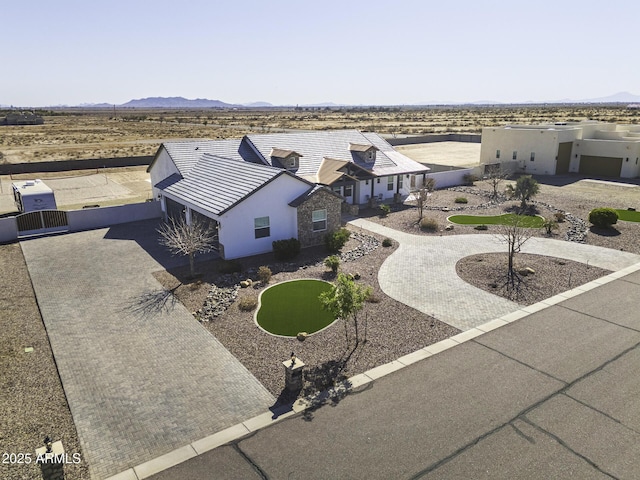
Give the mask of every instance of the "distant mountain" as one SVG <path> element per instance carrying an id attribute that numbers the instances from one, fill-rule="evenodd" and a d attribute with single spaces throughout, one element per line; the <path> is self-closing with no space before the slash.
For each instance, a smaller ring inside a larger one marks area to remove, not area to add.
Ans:
<path id="1" fill-rule="evenodd" d="M 112 108 L 114 104 L 104 103 L 83 103 L 78 105 L 78 107 L 85 108 Z"/>
<path id="2" fill-rule="evenodd" d="M 585 103 L 631 103 L 640 102 L 640 95 L 635 95 L 628 92 L 620 92 L 609 96 L 582 100 L 578 102 Z"/>
<path id="3" fill-rule="evenodd" d="M 256 102 L 254 102 L 242 104 L 243 106 L 248 107 L 273 107 L 274 105 L 268 102 L 258 101 Z"/>
<path id="4" fill-rule="evenodd" d="M 228 108 L 241 107 L 241 105 L 228 104 L 219 100 L 199 99 L 186 99 L 182 97 L 147 97 L 149 98 L 135 99 L 118 106 L 126 108 Z"/>

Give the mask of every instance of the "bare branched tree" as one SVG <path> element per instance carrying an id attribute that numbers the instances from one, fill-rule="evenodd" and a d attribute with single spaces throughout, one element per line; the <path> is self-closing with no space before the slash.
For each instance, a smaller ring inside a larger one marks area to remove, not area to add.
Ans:
<path id="1" fill-rule="evenodd" d="M 418 221 L 422 220 L 423 216 L 424 209 L 427 203 L 428 198 L 435 189 L 436 181 L 432 178 L 425 178 L 425 179 L 422 185 L 417 191 L 413 192 L 413 194 L 416 200 L 416 204 L 418 208 L 419 217 Z"/>
<path id="2" fill-rule="evenodd" d="M 187 224 L 183 218 L 177 221 L 171 219 L 166 223 L 162 224 L 157 230 L 160 235 L 159 242 L 170 250 L 173 255 L 184 255 L 189 257 L 190 271 L 191 277 L 195 276 L 194 256 L 198 253 L 206 253 L 216 249 L 218 237 L 217 230 L 210 224 L 196 219 L 192 219 L 191 223 Z"/>
<path id="3" fill-rule="evenodd" d="M 502 243 L 506 243 L 508 248 L 507 284 L 507 288 L 512 290 L 518 286 L 521 280 L 514 267 L 514 260 L 516 255 L 520 252 L 521 248 L 531 237 L 533 233 L 533 229 L 524 227 L 521 217 L 514 216 L 512 221 L 498 227 L 498 231 L 496 236 Z"/>
<path id="4" fill-rule="evenodd" d="M 487 165 L 486 167 L 485 176 L 492 187 L 492 198 L 495 199 L 498 197 L 498 187 L 502 181 L 509 177 L 509 173 L 503 171 L 501 164 L 497 164 L 493 165 Z"/>

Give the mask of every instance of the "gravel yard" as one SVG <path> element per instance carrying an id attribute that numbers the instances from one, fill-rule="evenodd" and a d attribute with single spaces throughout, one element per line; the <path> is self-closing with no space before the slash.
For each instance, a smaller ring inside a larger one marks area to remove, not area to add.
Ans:
<path id="1" fill-rule="evenodd" d="M 381 246 L 354 261 L 342 262 L 340 269 L 346 273 L 360 273 L 359 283 L 373 286 L 373 302 L 367 303 L 360 315 L 361 339 L 366 325 L 366 342 L 357 348 L 342 369 L 338 367 L 340 361 L 346 359 L 354 346 L 354 331 L 349 325 L 350 344 L 346 344 L 344 323 L 340 322 L 302 341 L 272 336 L 258 329 L 253 318 L 254 312 L 241 312 L 237 305 L 244 296 L 257 296 L 262 288 L 259 284 L 238 291 L 238 299 L 224 315 L 203 324 L 277 397 L 284 389 L 284 376 L 281 362 L 289 358 L 292 351 L 309 366 L 307 379 L 313 379 L 307 390 L 324 389 L 332 384 L 330 376 L 337 373 L 337 380 L 349 377 L 456 334 L 459 330 L 392 299 L 381 292 L 376 275 L 382 262 L 398 245 L 386 248 Z M 195 311 L 201 307 L 209 289 L 209 283 L 224 284 L 255 276 L 245 273 L 241 276 L 222 276 L 215 273 L 216 267 L 214 263 L 199 266 L 204 273 L 202 285 L 180 285 L 180 280 L 189 270 L 183 269 L 171 272 L 158 272 L 156 277 L 168 288 L 178 287 L 174 293 L 190 310 Z M 274 274 L 271 283 L 300 278 L 334 279 L 333 274 L 324 266 L 318 265 L 327 255 L 322 246 L 304 252 L 299 260 L 308 266 L 300 268 L 290 265 L 277 266 L 271 254 L 244 260 L 243 267 L 253 272 L 260 265 L 271 265 Z M 362 242 L 352 239 L 343 247 L 344 252 L 357 247 Z"/>
<path id="2" fill-rule="evenodd" d="M 43 440 L 48 434 L 54 441 L 61 440 L 67 454 L 81 453 L 76 431 L 56 367 L 47 335 L 39 311 L 21 250 L 20 244 L 0 245 L 0 262 L 3 274 L 0 280 L 0 383 L 0 454 L 31 454 L 31 464 L 13 464 L 0 462 L 0 479 L 9 480 L 41 478 L 40 469 L 35 463 L 35 449 L 43 446 Z M 88 466 L 83 460 L 80 464 L 69 463 L 65 467 L 66 480 L 89 479 Z M 32 352 L 26 352 L 25 348 L 33 348 Z"/>

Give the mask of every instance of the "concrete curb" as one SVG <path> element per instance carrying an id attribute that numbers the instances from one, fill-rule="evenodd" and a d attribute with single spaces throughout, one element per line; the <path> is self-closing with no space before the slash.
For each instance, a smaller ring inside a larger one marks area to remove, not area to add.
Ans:
<path id="1" fill-rule="evenodd" d="M 636 272 L 640 270 L 640 262 L 633 265 L 529 306 L 525 307 L 439 342 L 415 351 L 389 363 L 384 364 L 352 377 L 325 392 L 319 393 L 319 398 L 330 398 L 338 393 L 343 393 L 368 384 L 376 380 L 408 366 L 466 342 L 486 333 L 526 317 L 531 314 L 545 309 L 571 298 Z M 292 406 L 292 410 L 275 417 L 271 412 L 266 412 L 250 419 L 170 452 L 154 459 L 110 477 L 105 480 L 142 480 L 197 456 L 288 418 L 313 407 L 315 402 L 307 399 L 298 399 Z"/>

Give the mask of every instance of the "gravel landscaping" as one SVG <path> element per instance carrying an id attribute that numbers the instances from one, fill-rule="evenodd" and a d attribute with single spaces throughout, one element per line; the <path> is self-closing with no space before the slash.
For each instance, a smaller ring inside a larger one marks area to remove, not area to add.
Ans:
<path id="1" fill-rule="evenodd" d="M 5 480 L 34 479 L 41 478 L 40 470 L 35 461 L 35 449 L 43 446 L 43 440 L 48 434 L 54 442 L 60 440 L 68 454 L 81 453 L 76 431 L 57 370 L 45 328 L 41 318 L 21 249 L 19 244 L 0 245 L 0 262 L 3 274 L 0 280 L 0 370 L 0 413 L 0 442 L 2 454 L 31 454 L 31 464 L 20 464 L 0 463 L 0 478 Z M 89 479 L 88 465 L 83 461 L 78 464 L 68 463 L 64 468 L 66 480 Z M 33 348 L 29 353 L 25 348 Z"/>
<path id="2" fill-rule="evenodd" d="M 363 255 L 362 244 L 379 245 L 383 238 L 355 233 L 343 249 L 341 271 L 360 275 L 359 283 L 373 286 L 373 296 L 360 314 L 360 334 L 363 339 L 366 324 L 366 343 L 362 342 L 350 356 L 354 346 L 354 333 L 352 325 L 348 323 L 349 345 L 345 337 L 345 323 L 341 321 L 303 341 L 272 336 L 258 329 L 253 318 L 254 311 L 244 312 L 238 308 L 239 301 L 246 296 L 257 296 L 262 286 L 256 281 L 251 287 L 238 290 L 238 300 L 231 305 L 224 314 L 202 324 L 221 341 L 274 395 L 279 396 L 284 389 L 284 373 L 282 363 L 294 352 L 307 366 L 305 394 L 325 389 L 338 381 L 391 361 L 401 356 L 459 333 L 459 330 L 392 299 L 381 292 L 377 278 L 377 273 L 382 262 L 398 245 L 386 248 L 379 246 Z M 248 277 L 256 280 L 255 273 L 259 265 L 270 265 L 273 272 L 272 283 L 301 278 L 314 278 L 331 281 L 335 277 L 321 262 L 328 255 L 323 247 L 304 250 L 298 260 L 300 265 L 276 263 L 272 254 L 243 259 L 243 274 L 223 275 L 216 273 L 216 261 L 198 265 L 203 275 L 201 284 L 181 284 L 188 272 L 186 268 L 156 274 L 156 278 L 167 288 L 172 289 L 181 302 L 193 311 L 198 310 L 207 296 L 210 284 L 227 285 Z"/>

